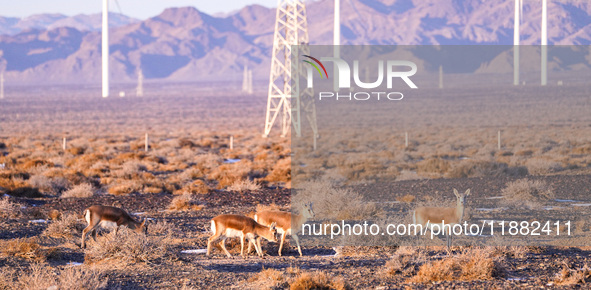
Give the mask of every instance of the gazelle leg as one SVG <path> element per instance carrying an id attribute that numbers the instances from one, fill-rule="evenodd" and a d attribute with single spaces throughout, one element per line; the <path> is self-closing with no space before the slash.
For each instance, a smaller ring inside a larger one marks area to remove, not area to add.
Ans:
<path id="1" fill-rule="evenodd" d="M 251 242 L 254 244 L 256 252 L 259 257 L 261 257 L 263 256 L 261 247 L 260 246 L 260 237 L 256 239 L 252 239 Z"/>
<path id="2" fill-rule="evenodd" d="M 256 244 L 250 240 L 249 239 L 247 250 L 247 255 L 250 254 L 251 250 L 251 246 L 254 245 L 255 247 L 255 251 L 256 249 Z"/>
<path id="3" fill-rule="evenodd" d="M 286 232 L 283 232 L 281 238 L 278 254 L 280 256 L 282 256 L 282 252 L 284 241 L 286 236 Z"/>
<path id="4" fill-rule="evenodd" d="M 96 242 L 97 234 L 96 228 L 94 228 L 91 233 L 94 241 Z"/>
<path id="5" fill-rule="evenodd" d="M 87 233 L 93 229 L 93 227 L 89 225 L 90 226 L 88 226 L 84 229 L 82 233 L 81 244 L 81 248 L 85 248 L 86 247 L 85 240 Z"/>
<path id="6" fill-rule="evenodd" d="M 258 237 L 256 240 L 255 248 L 259 247 L 258 248 L 259 256 L 260 256 L 264 255 L 262 253 L 261 241 L 261 237 Z"/>
<path id="7" fill-rule="evenodd" d="M 226 254 L 228 258 L 232 258 L 231 254 L 228 252 L 225 246 L 225 242 L 226 238 L 223 238 L 220 244 L 223 250 Z"/>
<path id="8" fill-rule="evenodd" d="M 291 235 L 293 236 L 292 237 L 296 242 L 297 246 L 300 257 L 303 256 L 299 242 L 299 239 L 295 233 Z"/>
<path id="9" fill-rule="evenodd" d="M 244 245 L 245 237 L 243 234 L 240 238 L 241 246 L 241 255 L 244 259 L 245 258 L 244 251 Z"/>
<path id="10" fill-rule="evenodd" d="M 219 238 L 219 235 L 215 235 L 215 234 L 209 238 L 208 241 L 207 251 L 206 256 L 209 256 L 211 252 L 212 244 L 213 242 Z"/>

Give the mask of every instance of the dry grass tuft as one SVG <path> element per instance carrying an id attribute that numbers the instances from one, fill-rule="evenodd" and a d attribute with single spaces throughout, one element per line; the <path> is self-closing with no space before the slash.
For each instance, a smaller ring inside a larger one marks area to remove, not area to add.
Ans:
<path id="1" fill-rule="evenodd" d="M 78 198 L 85 198 L 92 197 L 94 194 L 94 187 L 90 184 L 86 183 L 82 183 L 82 184 L 77 185 L 66 191 L 62 193 L 61 198 L 69 198 L 73 197 Z"/>
<path id="2" fill-rule="evenodd" d="M 134 192 L 138 192 L 142 190 L 144 185 L 140 182 L 136 180 L 125 180 L 120 183 L 112 185 L 108 190 L 108 193 L 114 195 L 126 195 Z"/>
<path id="3" fill-rule="evenodd" d="M 256 191 L 260 189 L 261 187 L 257 182 L 247 179 L 245 180 L 239 180 L 235 181 L 232 185 L 227 188 L 228 191 L 244 192 L 245 191 Z"/>
<path id="4" fill-rule="evenodd" d="M 66 214 L 61 217 L 61 219 L 55 220 L 49 224 L 47 228 L 44 232 L 44 235 L 56 238 L 65 238 L 69 239 L 80 235 L 85 227 L 84 223 L 80 220 L 74 215 L 70 214 Z"/>
<path id="5" fill-rule="evenodd" d="M 267 289 L 286 288 L 281 286 L 285 283 L 287 279 L 284 274 L 280 271 L 275 269 L 263 269 L 263 270 L 250 278 L 248 280 L 249 283 L 256 283 L 256 288 L 261 289 Z M 254 285 L 249 285 L 252 286 Z"/>
<path id="6" fill-rule="evenodd" d="M 420 283 L 425 283 L 441 281 L 450 281 L 457 280 L 461 281 L 484 280 L 489 280 L 498 277 L 504 276 L 504 270 L 499 260 L 493 256 L 494 252 L 489 248 L 471 248 L 456 256 L 447 257 L 443 259 L 430 262 L 422 265 L 416 275 L 408 280 L 409 282 Z"/>
<path id="7" fill-rule="evenodd" d="M 591 281 L 591 270 L 586 263 L 583 268 L 579 269 L 574 269 L 576 270 L 571 269 L 565 265 L 561 271 L 557 275 L 556 281 L 557 285 L 568 285 L 585 284 Z"/>
<path id="8" fill-rule="evenodd" d="M 502 190 L 502 194 L 504 197 L 504 201 L 510 205 L 520 207 L 526 207 L 531 208 L 538 207 L 542 202 L 554 199 L 554 195 L 553 188 L 543 181 L 539 180 L 520 179 L 513 182 L 509 182 L 506 187 Z"/>
<path id="9" fill-rule="evenodd" d="M 30 261 L 39 262 L 43 262 L 50 258 L 55 258 L 59 256 L 58 248 L 52 247 L 43 247 L 36 242 L 35 238 L 19 238 L 0 242 L 0 252 L 7 256 L 12 256 L 22 258 Z"/>
<path id="10" fill-rule="evenodd" d="M 3 197 L 5 198 L 0 199 L 0 218 L 6 218 L 15 217 L 19 215 L 20 213 L 19 207 L 17 204 L 13 203 L 10 201 L 8 196 Z"/>
<path id="11" fill-rule="evenodd" d="M 43 264 L 32 264 L 29 270 L 19 272 L 18 278 L 14 271 L 0 275 L 0 289 L 106 289 L 108 280 L 108 277 L 104 274 L 95 270 L 85 269 L 81 267 L 72 268 L 67 268 L 62 270 L 56 269 Z"/>
<path id="12" fill-rule="evenodd" d="M 334 277 L 330 276 L 326 273 L 321 271 L 317 271 L 313 272 L 302 272 L 297 276 L 290 280 L 290 290 L 298 290 L 321 289 L 336 289 L 334 290 L 352 289 L 345 281 L 342 277 Z"/>
<path id="13" fill-rule="evenodd" d="M 110 263 L 117 262 L 125 265 L 142 262 L 147 263 L 152 263 L 157 262 L 168 255 L 168 241 L 171 236 L 147 236 L 142 233 L 137 233 L 125 227 L 121 227 L 118 233 L 113 232 L 109 234 L 98 237 L 96 243 L 90 243 L 88 249 L 85 254 L 85 263 L 97 263 L 104 261 Z"/>
<path id="14" fill-rule="evenodd" d="M 205 207 L 204 206 L 199 204 L 197 200 L 195 200 L 191 194 L 182 194 L 184 195 L 177 196 L 172 200 L 168 208 L 169 210 L 184 211 L 197 211 L 201 210 Z"/>
<path id="15" fill-rule="evenodd" d="M 410 194 L 406 194 L 406 195 L 398 197 L 396 197 L 396 200 L 400 202 L 408 203 L 412 203 L 416 198 L 415 196 Z"/>

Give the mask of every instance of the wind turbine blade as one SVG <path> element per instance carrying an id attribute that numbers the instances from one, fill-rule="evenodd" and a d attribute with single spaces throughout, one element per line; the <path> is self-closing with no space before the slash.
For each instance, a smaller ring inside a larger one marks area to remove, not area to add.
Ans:
<path id="1" fill-rule="evenodd" d="M 123 14 L 119 3 L 118 0 L 115 0 L 115 2 L 120 14 Z"/>
<path id="2" fill-rule="evenodd" d="M 522 22 L 523 16 L 523 0 L 519 0 L 520 4 L 520 19 Z"/>

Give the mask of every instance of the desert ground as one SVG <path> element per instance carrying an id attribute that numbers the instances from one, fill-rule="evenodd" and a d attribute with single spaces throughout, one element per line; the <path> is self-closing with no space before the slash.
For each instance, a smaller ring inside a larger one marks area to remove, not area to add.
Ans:
<path id="1" fill-rule="evenodd" d="M 461 289 L 574 287 L 586 288 L 591 280 L 591 247 L 573 242 L 568 247 L 534 242 L 527 245 L 489 244 L 484 246 L 454 245 L 448 253 L 443 239 L 436 239 L 437 246 L 427 246 L 389 243 L 337 246 L 302 242 L 304 256 L 300 258 L 292 242 L 279 257 L 277 243 L 263 242 L 264 258 L 251 253 L 246 259 L 239 257 L 240 243 L 235 239 L 227 242 L 234 259 L 228 259 L 217 246 L 209 258 L 201 251 L 207 247 L 210 219 L 220 214 L 232 213 L 248 215 L 265 208 L 289 210 L 300 194 L 313 195 L 317 218 L 382 218 L 387 211 L 405 217 L 419 205 L 454 205 L 453 188 L 473 191 L 466 205 L 469 221 L 498 215 L 499 207 L 517 204 L 534 211 L 556 208 L 555 215 L 578 214 L 577 234 L 584 238 L 591 231 L 588 219 L 591 199 L 591 96 L 585 84 L 520 88 L 516 95 L 510 86 L 498 88 L 499 97 L 487 97 L 490 90 L 469 88 L 451 94 L 433 89 L 420 98 L 410 98 L 397 107 L 363 105 L 374 116 L 389 116 L 394 119 L 369 119 L 380 125 L 368 127 L 338 126 L 340 111 L 328 104 L 317 104 L 320 135 L 317 152 L 311 149 L 309 130 L 300 138 L 280 138 L 276 130 L 269 138 L 261 138 L 266 104 L 265 90 L 250 96 L 191 85 L 154 83 L 146 86 L 147 96 L 101 99 L 97 87 L 11 87 L 0 103 L 0 252 L 0 289 L 38 289 L 56 286 L 60 289 L 143 289 L 150 288 L 207 289 L 232 288 L 261 289 L 346 289 L 457 288 Z M 89 237 L 86 250 L 79 247 L 85 207 L 98 204 L 124 208 L 139 219 L 149 218 L 148 236 L 123 229 L 115 235 L 107 229 L 100 231 L 96 242 Z M 500 196 L 508 202 L 499 205 L 487 198 Z M 377 201 L 388 202 L 386 207 L 367 206 Z M 497 143 L 498 131 L 502 132 L 501 149 Z M 368 113 L 361 113 L 356 120 L 366 120 Z"/>

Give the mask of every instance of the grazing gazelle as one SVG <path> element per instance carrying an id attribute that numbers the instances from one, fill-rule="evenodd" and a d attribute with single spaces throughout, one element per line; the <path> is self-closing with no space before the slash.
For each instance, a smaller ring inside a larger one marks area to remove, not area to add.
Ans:
<path id="1" fill-rule="evenodd" d="M 450 226 L 450 230 L 456 224 L 462 224 L 463 219 L 466 197 L 470 195 L 470 189 L 466 190 L 465 193 L 461 194 L 454 188 L 454 193 L 457 198 L 457 206 L 452 208 L 438 207 L 419 207 L 413 211 L 413 224 L 419 224 L 425 227 L 429 224 L 431 231 L 435 223 L 440 225 L 443 223 Z M 449 251 L 451 244 L 451 232 L 447 232 L 447 247 Z"/>
<path id="2" fill-rule="evenodd" d="M 281 257 L 284 242 L 286 235 L 291 235 L 297 245 L 299 255 L 302 256 L 302 253 L 297 234 L 302 224 L 306 223 L 307 220 L 314 218 L 315 214 L 312 208 L 312 203 L 303 204 L 300 214 L 293 214 L 289 212 L 274 210 L 267 210 L 256 213 L 254 219 L 258 222 L 264 225 L 268 225 L 275 222 L 277 226 L 277 230 L 281 235 L 281 239 L 278 253 Z M 260 240 L 257 240 L 258 247 L 260 247 Z M 250 243 L 248 251 L 250 253 Z"/>
<path id="3" fill-rule="evenodd" d="M 246 238 L 249 243 L 253 243 L 258 255 L 262 257 L 263 256 L 261 248 L 255 244 L 255 238 L 262 237 L 273 242 L 277 242 L 276 235 L 277 232 L 274 223 L 269 226 L 265 226 L 258 223 L 252 218 L 240 215 L 224 214 L 226 215 L 219 215 L 211 220 L 211 228 L 213 235 L 208 239 L 207 256 L 210 256 L 212 243 L 219 238 L 222 237 L 221 246 L 226 255 L 230 258 L 232 257 L 225 247 L 225 241 L 227 238 L 240 237 L 241 245 L 241 256 L 244 257 L 244 242 Z"/>
<path id="4" fill-rule="evenodd" d="M 119 208 L 108 206 L 94 205 L 84 210 L 84 216 L 88 226 L 83 230 L 82 234 L 81 247 L 85 249 L 85 239 L 88 232 L 92 231 L 93 238 L 96 242 L 96 229 L 99 225 L 103 226 L 112 227 L 116 226 L 116 234 L 118 231 L 119 227 L 123 225 L 134 231 L 147 233 L 148 227 L 147 229 L 146 218 L 141 222 L 136 221 L 124 210 Z"/>

